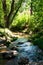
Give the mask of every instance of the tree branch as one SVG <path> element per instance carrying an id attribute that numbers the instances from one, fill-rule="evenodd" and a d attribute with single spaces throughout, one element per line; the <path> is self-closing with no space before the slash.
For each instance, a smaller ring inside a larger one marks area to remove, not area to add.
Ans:
<path id="1" fill-rule="evenodd" d="M 3 9 L 5 14 L 4 17 L 5 21 L 5 25 L 7 26 L 4 27 L 10 28 L 8 27 L 12 24 L 13 20 L 15 17 L 19 9 L 20 8 L 23 1 L 24 0 L 19 0 L 17 5 L 15 10 L 14 7 L 15 0 L 12 0 L 11 7 L 11 9 L 9 15 L 7 17 L 7 12 L 6 8 L 7 8 L 6 4 L 6 0 L 2 0 Z"/>
<path id="2" fill-rule="evenodd" d="M 7 9 L 6 0 L 2 0 L 2 4 L 4 15 L 5 25 L 6 25 L 7 13 Z M 5 26 L 4 25 L 4 27 L 5 27 Z"/>
<path id="3" fill-rule="evenodd" d="M 10 22 L 10 26 L 12 24 L 13 20 L 15 17 L 19 9 L 20 8 L 23 1 L 24 0 L 19 0 L 17 9 L 16 10 L 16 11 L 13 16 Z"/>
<path id="4" fill-rule="evenodd" d="M 10 20 L 10 18 L 14 10 L 14 0 L 12 0 L 11 7 L 11 9 L 9 15 L 7 16 L 6 27 L 9 28 Z M 7 26 L 7 24 L 8 24 L 8 25 Z"/>
<path id="5" fill-rule="evenodd" d="M 8 16 L 9 19 L 12 14 L 14 10 L 14 0 L 12 0 L 11 8 L 10 12 Z"/>
<path id="6" fill-rule="evenodd" d="M 6 6 L 7 8 L 6 4 L 6 0 L 2 0 L 2 4 L 4 13 L 6 13 Z"/>
<path id="7" fill-rule="evenodd" d="M 34 14 L 33 13 L 32 10 L 32 0 L 31 0 L 30 9 L 31 7 L 30 11 L 30 15 Z"/>

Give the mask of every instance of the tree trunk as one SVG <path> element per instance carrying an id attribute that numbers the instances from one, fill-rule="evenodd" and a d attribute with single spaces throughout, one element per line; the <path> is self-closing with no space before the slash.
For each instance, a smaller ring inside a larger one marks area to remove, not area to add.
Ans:
<path id="1" fill-rule="evenodd" d="M 30 9 L 30 14 L 31 16 L 33 12 L 32 11 L 32 0 L 31 0 Z"/>
<path id="2" fill-rule="evenodd" d="M 24 0 L 19 0 L 18 3 L 17 7 L 15 4 L 15 0 L 12 0 L 11 7 L 11 9 L 8 15 L 7 14 L 7 9 L 6 0 L 2 0 L 2 3 L 4 15 L 5 27 L 6 28 L 10 28 L 11 23 L 12 25 L 13 20 L 15 17 L 19 9 L 20 8 L 23 1 Z M 16 6 L 16 9 L 13 7 Z M 15 12 L 15 10 L 16 10 L 16 11 Z"/>

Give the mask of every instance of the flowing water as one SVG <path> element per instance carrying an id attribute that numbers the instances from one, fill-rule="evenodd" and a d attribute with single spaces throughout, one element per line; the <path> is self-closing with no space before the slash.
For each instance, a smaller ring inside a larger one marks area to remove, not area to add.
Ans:
<path id="1" fill-rule="evenodd" d="M 18 46 L 18 51 L 19 53 L 18 58 L 23 57 L 25 57 L 29 59 L 29 61 L 36 62 L 43 60 L 43 54 L 42 50 L 38 48 L 38 46 L 31 45 L 33 44 L 29 42 L 24 42 L 26 43 L 20 44 Z"/>
<path id="2" fill-rule="evenodd" d="M 14 42 L 10 45 L 10 48 L 15 46 L 16 45 L 18 53 L 18 56 L 13 59 L 9 62 L 11 64 L 10 65 L 14 65 L 15 62 L 18 63 L 15 61 L 13 60 L 18 60 L 16 59 L 20 60 L 20 58 L 28 58 L 29 62 L 35 62 L 42 61 L 43 59 L 43 52 L 38 46 L 34 46 L 31 42 L 29 42 L 25 39 L 21 38 L 23 39 L 19 39 Z M 8 65 L 9 65 L 9 64 L 5 64 Z M 17 65 L 16 63 L 15 65 Z M 11 63 L 11 62 L 12 62 L 13 63 Z"/>

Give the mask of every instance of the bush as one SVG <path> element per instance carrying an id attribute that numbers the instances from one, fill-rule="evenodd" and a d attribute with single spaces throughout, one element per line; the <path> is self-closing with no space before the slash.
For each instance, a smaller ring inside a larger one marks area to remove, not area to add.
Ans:
<path id="1" fill-rule="evenodd" d="M 39 48 L 43 49 L 43 35 L 42 37 L 43 33 L 43 32 L 38 32 L 40 33 L 33 34 L 30 39 L 31 39 L 31 40 L 34 45 L 38 45 L 39 47 Z"/>
<path id="2" fill-rule="evenodd" d="M 37 38 L 39 39 L 35 39 L 33 42 L 34 45 L 38 45 L 39 47 L 39 48 L 43 49 L 43 38 Z"/>

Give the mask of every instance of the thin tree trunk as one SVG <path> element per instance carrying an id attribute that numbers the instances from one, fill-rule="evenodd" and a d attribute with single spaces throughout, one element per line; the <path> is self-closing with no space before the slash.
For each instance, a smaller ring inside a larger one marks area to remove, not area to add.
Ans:
<path id="1" fill-rule="evenodd" d="M 15 0 L 12 0 L 11 7 L 11 9 L 9 15 L 7 16 L 6 23 L 6 27 L 9 28 L 10 24 L 10 18 L 11 18 L 13 14 L 12 14 L 14 10 L 14 6 Z"/>
<path id="2" fill-rule="evenodd" d="M 32 9 L 32 0 L 31 0 L 30 9 L 30 15 L 32 15 L 33 14 Z"/>
<path id="3" fill-rule="evenodd" d="M 10 22 L 10 27 L 12 23 L 14 18 L 15 18 L 16 15 L 22 4 L 23 0 L 19 1 L 21 0 L 19 0 L 18 7 L 16 10 L 16 11 L 13 16 Z"/>
<path id="4" fill-rule="evenodd" d="M 6 6 L 7 8 L 6 4 L 6 0 L 2 0 L 2 3 L 4 15 L 4 20 L 6 24 L 7 15 L 7 11 Z M 4 26 L 5 28 L 5 25 Z"/>

